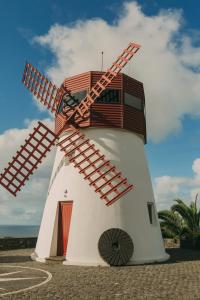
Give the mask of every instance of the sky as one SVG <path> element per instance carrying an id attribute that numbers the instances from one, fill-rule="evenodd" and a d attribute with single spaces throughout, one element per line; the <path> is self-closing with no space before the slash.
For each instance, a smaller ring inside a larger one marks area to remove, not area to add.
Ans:
<path id="1" fill-rule="evenodd" d="M 0 169 L 4 168 L 39 119 L 51 126 L 54 125 L 47 111 L 43 110 L 23 85 L 21 79 L 26 60 L 30 62 L 55 83 L 59 86 L 65 77 L 90 70 L 99 70 L 101 66 L 101 51 L 104 51 L 104 63 L 105 69 L 110 65 L 115 57 L 132 41 L 143 45 L 137 55 L 123 71 L 144 83 L 146 101 L 148 142 L 145 148 L 157 206 L 157 210 L 168 208 L 172 205 L 174 198 L 181 198 L 187 202 L 194 200 L 196 194 L 200 192 L 200 53 L 200 21 L 198 13 L 200 8 L 200 4 L 195 0 L 149 0 L 127 1 L 117 0 L 103 1 L 80 1 L 48 0 L 22 1 L 0 0 L 0 7 L 0 106 Z M 0 224 L 40 224 L 47 192 L 54 155 L 53 151 L 32 177 L 22 192 L 14 199 L 4 188 L 0 186 Z"/>

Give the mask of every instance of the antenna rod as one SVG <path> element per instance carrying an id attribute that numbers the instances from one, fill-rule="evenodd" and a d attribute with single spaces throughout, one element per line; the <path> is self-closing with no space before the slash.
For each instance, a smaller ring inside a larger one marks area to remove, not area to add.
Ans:
<path id="1" fill-rule="evenodd" d="M 102 50 L 101 55 L 102 55 L 101 58 L 101 71 L 103 71 L 103 58 L 104 52 Z"/>

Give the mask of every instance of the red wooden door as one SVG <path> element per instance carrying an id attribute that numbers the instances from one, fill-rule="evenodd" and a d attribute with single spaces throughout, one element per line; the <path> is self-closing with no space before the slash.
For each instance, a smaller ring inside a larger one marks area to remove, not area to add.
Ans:
<path id="1" fill-rule="evenodd" d="M 60 256 L 66 256 L 68 240 L 69 231 L 70 227 L 70 224 L 72 209 L 73 202 L 71 201 L 67 201 L 65 202 L 59 202 L 59 210 L 58 229 L 58 240 L 57 255 Z"/>

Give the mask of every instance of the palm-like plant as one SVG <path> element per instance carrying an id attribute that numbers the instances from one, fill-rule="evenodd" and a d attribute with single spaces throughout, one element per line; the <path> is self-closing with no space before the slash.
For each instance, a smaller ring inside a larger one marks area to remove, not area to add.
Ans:
<path id="1" fill-rule="evenodd" d="M 158 216 L 161 221 L 160 222 L 161 230 L 164 238 L 165 237 L 176 238 L 181 236 L 183 233 L 184 226 L 183 221 L 179 214 L 171 210 L 163 210 L 159 212 L 158 211 Z"/>
<path id="2" fill-rule="evenodd" d="M 172 206 L 170 210 L 163 210 L 158 213 L 159 218 L 161 221 L 160 223 L 163 236 L 172 237 L 186 238 L 192 240 L 194 246 L 197 240 L 200 236 L 200 209 L 198 209 L 197 204 L 198 195 L 197 194 L 195 200 L 188 205 L 184 203 L 180 198 L 175 200 L 176 203 Z"/>

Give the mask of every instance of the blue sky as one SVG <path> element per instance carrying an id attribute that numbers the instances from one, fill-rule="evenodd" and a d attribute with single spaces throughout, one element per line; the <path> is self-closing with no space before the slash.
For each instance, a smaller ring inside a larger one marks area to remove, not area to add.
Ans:
<path id="1" fill-rule="evenodd" d="M 30 94 L 21 83 L 21 79 L 25 61 L 29 61 L 50 77 L 58 81 L 56 75 L 59 71 L 67 75 L 79 70 L 77 65 L 71 66 L 69 62 L 70 69 L 65 71 L 59 64 L 63 59 L 60 49 L 54 48 L 51 35 L 53 30 L 59 34 L 69 32 L 75 29 L 78 33 L 78 21 L 82 20 L 83 36 L 87 35 L 89 43 L 92 35 L 88 38 L 87 30 L 96 31 L 93 25 L 102 26 L 109 30 L 116 26 L 113 36 L 117 36 L 117 30 L 124 30 L 123 24 L 126 23 L 126 33 L 130 24 L 135 22 L 133 17 L 129 19 L 129 14 L 135 15 L 146 23 L 151 25 L 155 39 L 159 44 L 159 29 L 166 21 L 166 36 L 171 34 L 170 41 L 172 46 L 170 50 L 167 44 L 165 51 L 168 58 L 173 52 L 174 58 L 180 59 L 179 50 L 182 56 L 178 66 L 173 62 L 172 66 L 163 78 L 168 80 L 168 76 L 173 76 L 174 67 L 175 77 L 182 76 L 181 66 L 187 74 L 185 78 L 189 78 L 191 69 L 191 81 L 184 79 L 188 90 L 197 89 L 198 85 L 200 65 L 198 61 L 198 52 L 200 44 L 200 21 L 198 13 L 200 9 L 200 5 L 197 0 L 184 1 L 178 0 L 158 1 L 154 0 L 132 1 L 126 1 L 127 3 L 141 6 L 141 12 L 135 12 L 135 6 L 128 6 L 127 11 L 124 10 L 125 1 L 118 0 L 103 1 L 68 1 L 60 0 L 54 1 L 46 0 L 24 1 L 26 0 L 17 1 L 1 0 L 0 5 L 0 34 L 1 38 L 0 57 L 0 102 L 1 106 L 0 115 L 0 149 L 5 152 L 0 159 L 1 168 L 9 159 L 5 153 L 10 145 L 13 153 L 24 135 L 25 127 L 30 125 L 33 120 L 48 118 L 48 114 L 40 110 Z M 198 91 L 183 101 L 184 109 L 181 110 L 181 94 L 176 91 L 171 109 L 167 108 L 166 113 L 169 117 L 169 121 L 173 126 L 167 123 L 167 117 L 164 124 L 161 120 L 160 135 L 155 128 L 156 124 L 149 122 L 149 144 L 145 146 L 154 187 L 158 197 L 162 197 L 166 200 L 160 201 L 166 206 L 172 204 L 168 199 L 178 196 L 189 197 L 200 189 L 198 168 L 200 153 L 200 93 L 198 99 Z M 151 76 L 147 77 L 148 70 L 144 71 L 143 59 L 149 55 L 147 47 L 143 42 L 139 57 L 135 58 L 136 72 L 133 76 L 144 82 L 146 100 L 149 104 L 148 120 L 155 118 L 151 111 L 155 110 L 159 111 L 160 107 L 153 103 L 152 95 L 158 95 L 152 87 L 162 86 L 163 82 L 153 81 Z M 3 191 L 3 196 L 2 223 L 6 223 L 6 215 L 10 214 L 10 223 L 15 212 L 18 217 L 12 222 L 16 223 L 31 222 L 27 217 L 24 222 L 23 217 L 25 213 L 34 219 L 32 223 L 39 223 L 44 203 L 38 200 L 36 210 L 29 199 L 30 210 L 20 208 L 20 201 L 25 201 L 23 196 L 12 206 L 6 206 L 6 196 Z M 138 31 L 137 42 L 142 41 L 142 33 L 147 34 L 147 30 L 142 23 L 143 29 Z M 11 138 L 13 132 L 16 137 L 16 143 L 6 142 L 6 138 Z M 126 44 L 119 40 L 119 48 L 115 49 L 117 54 Z M 105 44 L 110 36 L 102 31 L 101 41 L 105 37 Z M 171 120 L 174 111 L 173 103 L 178 107 L 178 111 Z M 110 58 L 115 56 L 111 50 L 108 54 L 108 62 Z M 186 192 L 184 186 L 185 182 L 191 182 Z M 91 57 L 91 68 L 96 65 Z M 164 188 L 169 189 L 168 195 L 163 192 Z M 169 125 L 169 129 L 162 132 L 162 126 L 167 128 Z M 73 37 L 65 43 L 73 43 Z M 12 130 L 17 129 L 8 134 L 6 133 L 8 129 Z M 134 40 L 134 33 L 130 36 L 130 40 Z M 87 56 L 83 52 L 82 61 Z M 84 69 L 85 65 L 80 65 L 80 70 Z M 46 185 L 48 180 L 42 175 Z M 76 52 L 81 54 L 82 47 Z M 163 66 L 160 72 L 164 71 L 166 66 Z M 161 19 L 154 19 L 161 14 Z M 196 81 L 195 87 L 190 83 Z M 94 25 L 88 24 L 91 19 Z M 89 70 L 90 62 L 85 70 Z M 50 174 L 45 172 L 46 168 L 41 174 Z M 163 91 L 167 100 L 166 90 Z M 155 63 L 157 63 L 157 58 L 155 54 Z M 97 23 L 96 18 L 102 21 Z M 144 73 L 139 73 L 142 68 Z M 189 36 L 189 44 L 186 43 Z M 120 25 L 117 20 L 121 19 Z M 175 90 L 176 86 L 170 88 Z M 193 101 L 190 108 L 189 103 Z M 193 189 L 193 194 L 189 188 Z M 171 93 L 169 97 L 171 102 Z M 161 22 L 161 26 L 157 23 Z"/>

